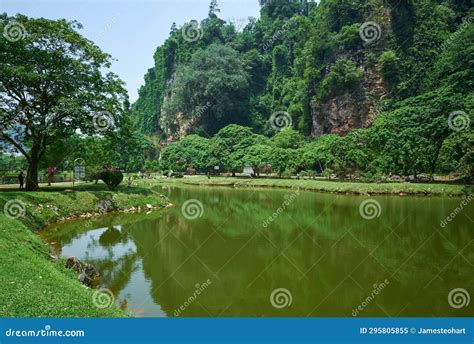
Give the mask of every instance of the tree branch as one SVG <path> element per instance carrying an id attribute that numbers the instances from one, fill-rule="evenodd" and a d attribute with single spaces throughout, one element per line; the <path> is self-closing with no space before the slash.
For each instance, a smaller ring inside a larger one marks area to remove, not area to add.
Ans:
<path id="1" fill-rule="evenodd" d="M 5 134 L 0 132 L 0 138 L 2 138 L 11 143 L 16 148 L 26 157 L 29 162 L 31 161 L 31 158 L 27 153 L 22 147 L 19 143 L 18 143 L 12 138 Z"/>

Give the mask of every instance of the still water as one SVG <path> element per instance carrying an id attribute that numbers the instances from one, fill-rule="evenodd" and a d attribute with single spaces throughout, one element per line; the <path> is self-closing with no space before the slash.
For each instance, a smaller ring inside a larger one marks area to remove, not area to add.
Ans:
<path id="1" fill-rule="evenodd" d="M 108 216 L 90 221 L 77 221 L 51 226 L 41 236 L 63 257 L 75 256 L 96 266 L 102 275 L 101 287 L 109 289 L 115 296 L 115 303 L 135 316 L 159 317 L 174 316 L 383 316 L 474 316 L 473 303 L 467 305 L 466 297 L 473 296 L 474 250 L 473 205 L 468 203 L 445 227 L 440 223 L 461 204 L 461 198 L 370 197 L 324 194 L 291 190 L 188 187 L 172 188 L 164 186 L 161 191 L 171 199 L 175 207 L 149 214 Z M 362 214 L 360 206 L 368 199 L 372 200 Z"/>

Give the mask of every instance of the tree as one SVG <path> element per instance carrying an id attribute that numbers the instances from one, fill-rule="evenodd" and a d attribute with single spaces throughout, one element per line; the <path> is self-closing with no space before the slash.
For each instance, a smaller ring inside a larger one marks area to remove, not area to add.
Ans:
<path id="1" fill-rule="evenodd" d="M 220 13 L 220 9 L 218 7 L 217 0 L 211 0 L 211 2 L 209 8 L 209 15 L 208 13 L 209 18 L 212 18 L 217 16 L 216 13 Z"/>
<path id="2" fill-rule="evenodd" d="M 271 152 L 273 148 L 272 146 L 262 144 L 258 144 L 247 148 L 245 155 L 243 159 L 244 160 L 244 164 L 252 167 L 257 177 L 259 176 L 261 171 L 266 167 L 271 165 Z"/>
<path id="3" fill-rule="evenodd" d="M 279 132 L 273 137 L 271 139 L 271 143 L 276 146 L 282 148 L 289 148 L 296 149 L 302 147 L 304 143 L 304 138 L 298 131 L 288 128 Z"/>
<path id="4" fill-rule="evenodd" d="M 220 130 L 210 141 L 210 153 L 211 165 L 215 166 L 219 166 L 224 170 L 229 170 L 234 173 L 239 169 L 244 167 L 245 163 L 244 158 L 246 154 L 246 149 L 256 144 L 260 144 L 265 143 L 268 139 L 260 135 L 254 134 L 249 128 L 233 124 Z"/>
<path id="5" fill-rule="evenodd" d="M 248 76 L 243 67 L 237 52 L 231 48 L 217 44 L 213 44 L 205 50 L 200 50 L 193 55 L 189 66 L 182 67 L 178 73 L 173 89 L 173 95 L 164 107 L 165 116 L 161 120 L 164 127 L 171 128 L 172 131 L 177 129 L 174 124 L 178 115 L 192 123 L 191 127 L 196 128 L 193 132 L 212 135 L 221 128 L 231 123 L 245 124 L 249 122 L 245 112 L 249 89 Z"/>
<path id="6" fill-rule="evenodd" d="M 185 172 L 189 167 L 201 171 L 205 171 L 210 167 L 209 154 L 209 140 L 205 138 L 195 135 L 190 135 L 180 140 L 172 143 L 165 148 L 162 152 L 162 163 L 165 168 L 175 170 L 181 172 Z"/>
<path id="7" fill-rule="evenodd" d="M 26 190 L 38 190 L 38 168 L 41 160 L 50 145 L 62 138 L 72 134 L 79 130 L 85 134 L 101 133 L 111 132 L 120 120 L 124 98 L 123 84 L 113 73 L 101 74 L 111 66 L 111 57 L 77 32 L 82 26 L 75 21 L 39 19 L 34 19 L 19 15 L 10 18 L 5 14 L 0 16 L 0 31 L 4 31 L 6 25 L 14 21 L 28 28 L 28 32 L 23 39 L 12 41 L 0 38 L 0 137 L 11 144 L 28 159 L 28 169 L 26 183 Z"/>

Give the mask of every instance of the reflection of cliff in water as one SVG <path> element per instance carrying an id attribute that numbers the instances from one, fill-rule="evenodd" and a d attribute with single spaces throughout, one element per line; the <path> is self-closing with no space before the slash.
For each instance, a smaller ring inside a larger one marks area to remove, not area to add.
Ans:
<path id="1" fill-rule="evenodd" d="M 345 196 L 300 192 L 273 221 L 266 221 L 293 195 L 294 190 L 279 191 L 202 188 L 173 189 L 170 196 L 176 207 L 154 214 L 111 217 L 93 225 L 101 230 L 90 230 L 83 228 L 69 229 L 63 237 L 57 233 L 49 238 L 71 246 L 86 240 L 87 261 L 97 266 L 103 277 L 104 286 L 140 308 L 141 298 L 133 300 L 123 293 L 133 293 L 131 278 L 146 279 L 147 285 L 141 284 L 138 294 L 146 293 L 169 317 L 187 301 L 188 306 L 179 316 L 351 316 L 352 310 L 370 295 L 376 284 L 388 279 L 390 283 L 376 299 L 365 307 L 362 316 L 399 316 L 463 315 L 466 310 L 455 310 L 446 304 L 446 294 L 455 286 L 462 286 L 473 271 L 468 262 L 474 262 L 473 235 L 466 221 L 459 217 L 453 220 L 448 230 L 441 233 L 434 227 L 458 205 L 456 199 L 376 197 L 381 206 L 381 216 L 371 221 L 363 219 L 359 213 L 359 204 L 368 197 Z M 181 206 L 187 199 L 197 199 L 203 203 L 204 211 L 202 218 L 189 221 L 181 215 Z M 272 307 L 269 299 L 271 291 L 283 287 L 292 293 L 292 305 L 282 310 Z M 212 283 L 194 299 L 195 290 L 208 280 Z M 452 260 L 452 265 L 442 270 L 443 265 Z"/>

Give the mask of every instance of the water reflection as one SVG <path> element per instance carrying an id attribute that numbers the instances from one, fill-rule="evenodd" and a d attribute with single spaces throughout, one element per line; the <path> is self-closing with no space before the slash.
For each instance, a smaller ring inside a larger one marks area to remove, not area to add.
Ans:
<path id="1" fill-rule="evenodd" d="M 348 316 L 387 279 L 388 284 L 358 312 L 358 316 L 468 316 L 470 308 L 456 309 L 449 306 L 446 295 L 455 287 L 467 288 L 474 269 L 473 233 L 467 218 L 461 214 L 442 231 L 438 224 L 460 203 L 458 199 L 376 197 L 382 208 L 382 216 L 369 222 L 359 215 L 359 204 L 366 198 L 301 192 L 267 227 L 262 225 L 292 194 L 291 190 L 199 188 L 168 189 L 175 207 L 146 215 L 125 215 L 101 218 L 94 221 L 92 226 L 80 221 L 52 227 L 42 235 L 64 256 L 74 255 L 95 265 L 101 273 L 103 286 L 112 290 L 121 306 L 140 316 L 289 316 Z M 204 204 L 203 217 L 190 221 L 181 215 L 181 206 L 187 199 L 197 199 Z M 270 301 L 271 292 L 279 288 L 287 289 L 293 298 L 290 306 L 276 309 Z M 206 281 L 211 282 L 203 291 L 197 292 Z M 472 206 L 468 206 L 466 214 L 472 213 Z"/>

